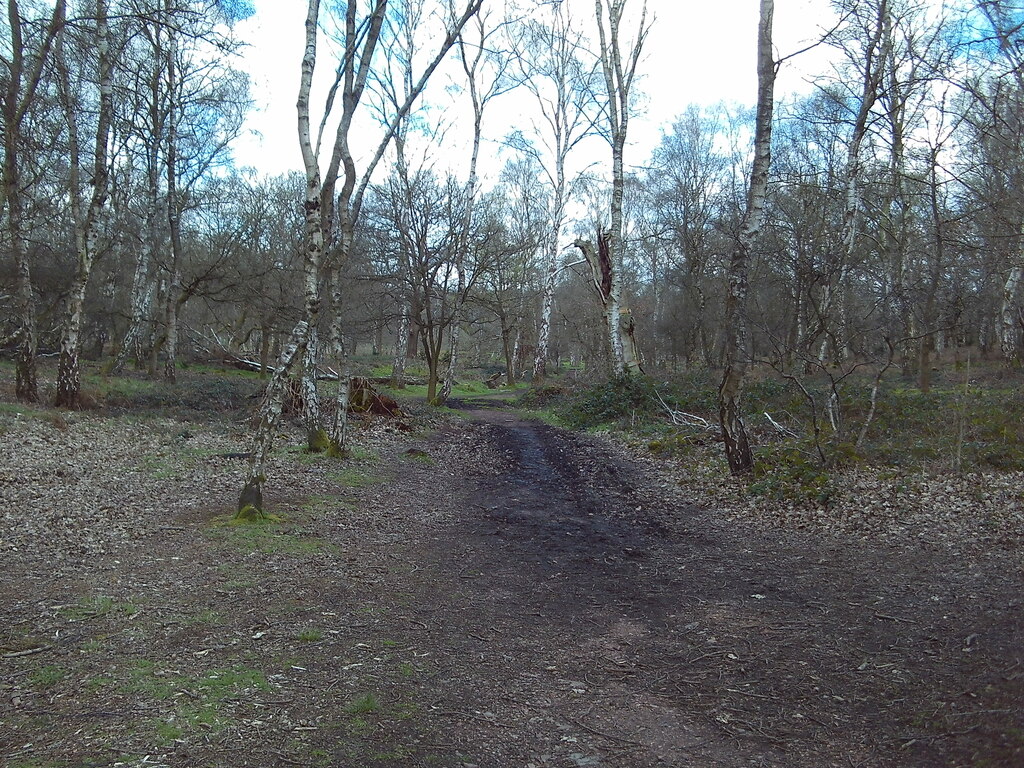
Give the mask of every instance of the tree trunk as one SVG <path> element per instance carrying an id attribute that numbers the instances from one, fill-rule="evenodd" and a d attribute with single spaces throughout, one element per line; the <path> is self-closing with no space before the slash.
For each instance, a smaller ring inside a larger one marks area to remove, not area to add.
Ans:
<path id="1" fill-rule="evenodd" d="M 1019 328 L 1018 324 L 1017 297 L 1024 272 L 1024 268 L 1018 265 L 1012 266 L 1003 285 L 1000 309 L 1000 347 L 1003 358 L 1006 362 L 1015 362 L 1020 360 Z"/>
<path id="2" fill-rule="evenodd" d="M 748 325 L 746 317 L 750 259 L 752 250 L 763 223 L 770 163 L 775 71 L 772 48 L 773 0 L 761 0 L 757 52 L 758 94 L 754 141 L 754 153 L 745 213 L 729 264 L 725 311 L 725 369 L 719 391 L 719 416 L 726 456 L 731 472 L 735 475 L 748 474 L 753 468 L 753 456 L 743 422 L 740 403 L 743 383 L 750 354 Z"/>
<path id="3" fill-rule="evenodd" d="M 410 326 L 409 308 L 407 303 L 403 301 L 396 335 L 395 348 L 392 364 L 391 386 L 398 388 L 404 388 L 405 362 L 407 358 L 407 351 Z"/>
<path id="4" fill-rule="evenodd" d="M 307 450 L 312 453 L 324 452 L 329 447 L 320 420 L 320 412 L 319 393 L 317 383 L 317 367 L 319 356 L 319 336 L 316 328 L 310 328 L 307 343 L 302 355 L 302 368 L 300 385 L 303 421 L 307 434 Z"/>
<path id="5" fill-rule="evenodd" d="M 263 516 L 262 486 L 265 481 L 265 466 L 281 414 L 293 366 L 297 356 L 303 353 L 310 329 L 306 321 L 300 321 L 295 327 L 278 360 L 276 369 L 268 385 L 260 410 L 260 422 L 254 438 L 249 461 L 247 481 L 239 498 L 238 511 L 240 516 L 252 515 Z"/>
<path id="6" fill-rule="evenodd" d="M 171 262 L 165 307 L 165 355 L 164 378 L 173 384 L 176 380 L 176 356 L 178 337 L 178 320 L 179 298 L 181 294 L 181 277 L 180 273 L 182 257 L 181 228 L 181 216 L 182 208 L 178 192 L 178 132 L 180 104 L 177 77 L 177 34 L 171 27 L 167 51 L 167 83 L 168 99 L 167 116 L 168 130 L 166 154 L 167 164 L 166 171 L 168 228 L 170 239 Z M 166 0 L 166 10 L 170 12 L 170 0 Z"/>
<path id="7" fill-rule="evenodd" d="M 22 129 L 25 119 L 36 99 L 37 90 L 48 61 L 50 49 L 65 23 L 66 0 L 57 0 L 37 50 L 27 51 L 23 31 L 23 18 L 16 0 L 7 0 L 9 43 L 5 50 L 2 106 L 3 153 L 2 194 L 0 202 L 6 201 L 8 245 L 13 252 L 16 276 L 16 305 L 18 318 L 15 395 L 21 402 L 39 402 L 36 366 L 37 339 L 34 296 L 22 194 L 21 151 L 24 139 Z"/>
<path id="8" fill-rule="evenodd" d="M 538 331 L 538 338 L 532 377 L 534 383 L 539 383 L 543 381 L 546 375 L 546 364 L 548 353 L 551 321 L 558 268 L 557 261 L 558 257 L 557 240 L 555 240 L 555 248 L 549 248 L 544 286 L 542 297 L 542 304 L 540 324 Z"/>
<path id="9" fill-rule="evenodd" d="M 272 332 L 271 327 L 265 319 L 261 326 L 260 351 L 260 370 L 259 374 L 261 379 L 267 378 L 269 365 L 271 336 Z"/>
<path id="10" fill-rule="evenodd" d="M 106 0 L 97 0 L 96 37 L 100 102 L 94 146 L 94 159 L 91 182 L 93 189 L 87 209 L 82 210 L 77 122 L 72 113 L 74 106 L 68 72 L 61 45 L 59 53 L 63 98 L 69 115 L 70 183 L 77 255 L 76 272 L 68 299 L 58 367 L 55 404 L 60 407 L 78 408 L 80 399 L 80 340 L 84 300 L 93 265 L 99 249 L 100 222 L 108 196 L 108 144 L 113 112 L 113 105 L 107 12 Z"/>

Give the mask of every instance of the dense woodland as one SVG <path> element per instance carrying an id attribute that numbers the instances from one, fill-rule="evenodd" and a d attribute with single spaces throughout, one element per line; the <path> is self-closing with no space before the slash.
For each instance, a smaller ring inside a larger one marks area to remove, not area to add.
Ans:
<path id="1" fill-rule="evenodd" d="M 623 159 L 630 119 L 639 109 L 645 35 L 656 21 L 638 0 L 579 3 L 411 0 L 307 6 L 305 56 L 295 67 L 303 169 L 276 179 L 234 165 L 231 150 L 250 106 L 232 25 L 253 9 L 229 0 L 10 0 L 4 22 L 2 84 L 3 163 L 0 334 L 4 354 L 16 361 L 18 399 L 78 406 L 82 357 L 113 373 L 132 365 L 173 381 L 179 362 L 212 352 L 258 363 L 272 377 L 261 432 L 271 432 L 289 378 L 304 378 L 310 430 L 345 448 L 345 406 L 326 425 L 317 405 L 316 371 L 348 377 L 369 357 L 390 365 L 398 383 L 409 360 L 426 367 L 429 399 L 440 404 L 467 367 L 499 369 L 509 383 L 582 370 L 600 375 L 718 369 L 740 358 L 797 378 L 825 371 L 900 369 L 926 392 L 935 361 L 985 357 L 1016 367 L 1021 361 L 1024 204 L 1024 9 L 1003 0 L 964 0 L 958 5 L 902 0 L 833 0 L 834 15 L 817 44 L 833 51 L 834 69 L 821 73 L 809 95 L 775 94 L 770 80 L 793 54 L 771 46 L 771 2 L 762 2 L 759 109 L 730 104 L 680 108 L 651 157 Z M 508 119 L 500 104 L 509 98 L 533 111 L 501 140 L 505 169 L 491 182 L 480 171 L 482 135 Z M 435 95 L 454 94 L 459 123 L 472 128 L 467 145 L 446 146 Z M 727 307 L 738 251 L 749 255 L 742 305 Z M 42 391 L 35 368 L 42 357 L 59 358 L 55 391 Z M 765 178 L 759 227 L 751 228 L 751 189 L 760 173 Z M 440 158 L 456 152 L 463 163 L 452 170 Z"/>

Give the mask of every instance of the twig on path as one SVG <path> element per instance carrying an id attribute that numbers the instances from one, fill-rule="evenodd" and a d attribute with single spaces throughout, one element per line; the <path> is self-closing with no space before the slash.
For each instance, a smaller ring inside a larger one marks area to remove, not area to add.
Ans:
<path id="1" fill-rule="evenodd" d="M 51 649 L 52 645 L 43 645 L 24 650 L 8 652 L 3 654 L 3 658 L 14 658 L 27 656 L 42 652 Z"/>
<path id="2" fill-rule="evenodd" d="M 592 734 L 620 743 L 636 746 L 645 746 L 640 742 L 636 741 L 604 732 L 586 725 L 567 716 L 558 716 L 565 721 L 582 729 Z"/>
<path id="3" fill-rule="evenodd" d="M 774 697 L 742 690 L 729 688 L 725 688 L 726 691 L 735 693 L 747 696 L 759 698 L 764 699 L 773 699 Z"/>
<path id="4" fill-rule="evenodd" d="M 874 615 L 876 618 L 888 620 L 896 622 L 912 624 L 916 624 L 919 622 L 912 620 L 898 617 L 879 613 L 875 613 Z"/>
<path id="5" fill-rule="evenodd" d="M 981 727 L 981 723 L 962 730 L 953 731 L 932 735 L 925 735 L 909 736 L 899 737 L 902 739 L 909 739 L 899 747 L 905 749 L 920 741 L 935 741 L 961 735 L 965 735 L 974 731 Z"/>

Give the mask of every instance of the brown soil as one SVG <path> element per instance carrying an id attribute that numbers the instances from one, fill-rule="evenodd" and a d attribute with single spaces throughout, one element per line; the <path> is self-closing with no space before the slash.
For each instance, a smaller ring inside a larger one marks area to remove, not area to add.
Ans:
<path id="1" fill-rule="evenodd" d="M 219 525 L 241 483 L 242 462 L 221 455 L 244 449 L 244 428 L 157 420 L 143 423 L 89 416 L 14 420 L 2 435 L 10 466 L 0 470 L 0 657 L 0 764 L 7 766 L 508 766 L 695 766 L 1018 766 L 1024 764 L 1024 633 L 1021 554 L 907 540 L 900 545 L 804 531 L 752 531 L 687 503 L 667 465 L 635 457 L 609 439 L 565 432 L 498 409 L 482 409 L 418 435 L 401 434 L 382 420 L 366 422 L 356 441 L 373 453 L 345 464 L 281 450 L 272 466 L 269 499 L 288 521 L 262 530 Z"/>

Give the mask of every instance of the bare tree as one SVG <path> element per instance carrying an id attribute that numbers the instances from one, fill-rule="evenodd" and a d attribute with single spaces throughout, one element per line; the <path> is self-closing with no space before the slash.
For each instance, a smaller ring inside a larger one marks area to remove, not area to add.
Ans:
<path id="1" fill-rule="evenodd" d="M 108 163 L 108 147 L 113 113 L 112 66 L 106 0 L 96 0 L 95 43 L 98 78 L 99 101 L 92 155 L 92 167 L 88 184 L 92 189 L 87 205 L 83 199 L 82 162 L 78 125 L 80 108 L 74 97 L 62 33 L 58 50 L 61 99 L 66 113 L 69 151 L 69 180 L 71 208 L 77 258 L 75 274 L 67 301 L 56 384 L 56 405 L 75 409 L 79 405 L 80 389 L 79 350 L 84 301 L 94 262 L 100 249 L 101 219 L 107 201 L 110 173 Z"/>
<path id="2" fill-rule="evenodd" d="M 745 211 L 728 266 L 725 314 L 725 368 L 718 398 L 720 422 L 727 460 L 732 474 L 745 474 L 753 469 L 753 456 L 741 416 L 740 401 L 743 382 L 751 352 L 747 311 L 750 259 L 763 223 L 771 158 L 771 144 L 776 66 L 773 56 L 772 42 L 773 0 L 761 0 L 757 50 L 758 95 L 754 140 L 754 151 Z"/>
<path id="3" fill-rule="evenodd" d="M 606 101 L 604 105 L 607 124 L 606 136 L 612 151 L 612 187 L 609 224 L 607 229 L 599 234 L 599 242 L 607 241 L 609 256 L 607 267 L 610 271 L 604 306 L 613 375 L 619 375 L 636 370 L 638 361 L 632 360 L 628 369 L 622 340 L 620 312 L 622 308 L 622 269 L 624 252 L 623 201 L 625 182 L 624 156 L 636 70 L 649 28 L 647 17 L 646 0 L 641 0 L 641 12 L 636 34 L 623 53 L 622 22 L 628 0 L 594 0 L 599 36 L 601 65 L 605 83 Z"/>
<path id="4" fill-rule="evenodd" d="M 544 279 L 536 347 L 532 374 L 535 381 L 543 380 L 549 351 L 553 305 L 560 267 L 561 241 L 570 189 L 566 168 L 571 152 L 593 132 L 596 118 L 599 60 L 587 50 L 582 33 L 577 29 L 565 3 L 554 3 L 549 6 L 550 20 L 532 19 L 522 22 L 522 32 L 516 53 L 520 79 L 533 98 L 540 118 L 532 125 L 532 138 L 516 131 L 506 140 L 510 145 L 532 158 L 540 167 L 551 191 L 548 208 L 548 229 L 545 239 Z M 534 136 L 539 146 L 532 141 Z"/>
<path id="5" fill-rule="evenodd" d="M 264 397 L 261 422 L 270 425 L 257 431 L 246 485 L 239 502 L 239 511 L 248 505 L 261 511 L 265 460 L 284 399 L 284 386 L 297 357 L 307 354 L 311 331 L 319 324 L 321 308 L 320 286 L 326 267 L 333 269 L 331 341 L 343 374 L 338 390 L 334 420 L 328 445 L 331 453 L 344 454 L 347 449 L 348 390 L 341 313 L 342 293 L 338 269 L 348 258 L 364 196 L 373 173 L 401 124 L 426 86 L 429 79 L 455 43 L 467 22 L 479 12 L 484 0 L 467 0 L 461 13 L 453 13 L 435 53 L 397 109 L 383 125 L 377 147 L 361 172 L 350 145 L 350 132 L 375 62 L 389 0 L 374 0 L 365 16 L 359 19 L 357 2 L 346 3 L 343 21 L 343 51 L 325 101 L 318 129 L 314 132 L 311 121 L 310 95 L 316 70 L 321 6 L 320 0 L 309 0 L 305 22 L 306 33 L 297 108 L 299 142 L 306 176 L 304 257 L 305 317 L 294 328 Z M 326 170 L 321 172 L 320 151 L 325 139 L 331 140 L 327 130 L 340 95 L 341 105 Z M 324 262 L 325 246 L 336 235 L 332 265 Z"/>
<path id="6" fill-rule="evenodd" d="M 459 344 L 464 300 L 467 290 L 466 260 L 468 255 L 475 205 L 479 192 L 478 166 L 485 110 L 492 101 L 513 88 L 516 82 L 507 75 L 512 61 L 509 53 L 493 46 L 506 24 L 489 25 L 487 14 L 478 13 L 472 28 L 472 40 L 465 29 L 458 39 L 457 50 L 465 75 L 473 116 L 473 141 L 467 180 L 462 199 L 462 216 L 455 244 L 455 263 L 457 282 L 449 340 L 449 359 L 440 390 L 435 400 L 435 404 L 443 404 L 450 396 L 459 361 Z"/>
<path id="7" fill-rule="evenodd" d="M 841 0 L 839 6 L 851 23 L 835 39 L 856 72 L 858 89 L 853 95 L 852 104 L 853 118 L 849 135 L 843 192 L 845 207 L 837 251 L 824 286 L 819 308 L 823 334 L 831 343 L 833 360 L 842 360 L 849 354 L 849 340 L 845 294 L 851 264 L 858 241 L 864 204 L 862 184 L 864 172 L 866 141 L 868 137 L 872 112 L 879 97 L 891 55 L 892 37 L 890 0 L 872 0 L 871 4 Z M 825 358 L 826 349 L 823 343 L 820 357 Z"/>
<path id="8" fill-rule="evenodd" d="M 1 105 L 3 124 L 3 175 L 0 202 L 7 213 L 7 235 L 14 258 L 17 281 L 16 296 L 19 323 L 16 371 L 16 397 L 25 402 L 35 402 L 39 400 L 36 370 L 37 345 L 35 307 L 25 216 L 23 157 L 27 138 L 24 134 L 25 123 L 36 103 L 41 82 L 56 39 L 63 29 L 66 15 L 66 0 L 57 0 L 39 35 L 31 36 L 29 23 L 22 13 L 17 0 L 7 0 L 8 23 L 11 36 L 9 60 L 3 60 L 6 73 Z"/>

